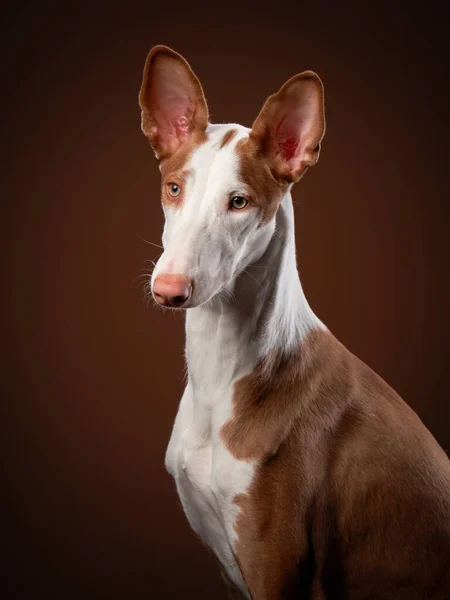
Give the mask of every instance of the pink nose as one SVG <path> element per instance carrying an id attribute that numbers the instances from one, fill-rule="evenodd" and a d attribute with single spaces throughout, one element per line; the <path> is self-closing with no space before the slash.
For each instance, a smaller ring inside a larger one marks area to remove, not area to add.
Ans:
<path id="1" fill-rule="evenodd" d="M 155 278 L 152 289 L 154 298 L 159 304 L 170 307 L 182 307 L 190 297 L 192 288 L 191 283 L 187 278 L 182 275 L 173 274 L 164 274 L 164 273 Z"/>

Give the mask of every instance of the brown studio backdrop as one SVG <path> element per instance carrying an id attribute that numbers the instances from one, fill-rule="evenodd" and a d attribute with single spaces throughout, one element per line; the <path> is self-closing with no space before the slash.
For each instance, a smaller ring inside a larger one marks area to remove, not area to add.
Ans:
<path id="1" fill-rule="evenodd" d="M 4 20 L 3 165 L 4 314 L 3 435 L 4 561 L 3 598 L 126 599 L 153 598 L 225 598 L 215 564 L 190 531 L 162 461 L 183 386 L 183 317 L 146 307 L 141 288 L 132 282 L 159 252 L 140 238 L 159 243 L 162 226 L 158 169 L 140 129 L 137 95 L 146 53 L 156 42 L 170 45 L 187 57 L 203 83 L 214 121 L 251 124 L 264 100 L 290 76 L 307 68 L 316 70 L 325 82 L 328 126 L 320 162 L 295 189 L 298 259 L 302 279 L 310 304 L 336 335 L 389 382 L 419 414 L 446 450 L 450 449 L 448 343 L 449 170 L 448 165 L 449 97 L 445 6 L 428 2 L 426 10 L 401 10 L 377 3 L 372 8 L 321 2 L 283 4 L 284 16 L 273 6 L 204 8 L 145 2 L 78 7 L 65 3 L 18 4 L 9 8 Z"/>

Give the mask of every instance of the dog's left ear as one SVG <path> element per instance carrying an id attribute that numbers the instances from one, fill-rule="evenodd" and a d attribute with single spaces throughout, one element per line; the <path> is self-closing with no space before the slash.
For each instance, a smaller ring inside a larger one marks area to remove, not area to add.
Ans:
<path id="1" fill-rule="evenodd" d="M 320 149 L 320 144 L 325 132 L 324 96 L 323 85 L 318 75 L 311 71 L 306 71 L 289 79 L 276 94 L 269 97 L 253 125 L 250 135 L 250 139 L 257 143 L 275 178 L 279 180 L 285 180 L 291 183 L 299 180 L 309 166 L 314 165 L 318 160 Z"/>

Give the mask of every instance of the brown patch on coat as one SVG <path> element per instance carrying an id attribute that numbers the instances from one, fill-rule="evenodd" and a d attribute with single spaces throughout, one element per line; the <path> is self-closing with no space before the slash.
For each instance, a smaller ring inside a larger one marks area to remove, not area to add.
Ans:
<path id="1" fill-rule="evenodd" d="M 315 600 L 328 598 L 417 600 L 425 598 L 444 600 L 450 598 L 450 464 L 447 456 L 417 416 L 385 381 L 352 354 L 327 331 L 317 330 L 310 333 L 297 352 L 285 357 L 274 353 L 259 364 L 253 373 L 236 382 L 232 419 L 222 427 L 221 435 L 230 452 L 239 460 L 254 460 L 258 466 L 248 493 L 236 496 L 235 502 L 241 508 L 236 524 L 238 539 L 235 550 L 237 560 L 253 600 L 308 598 Z"/>
<path id="2" fill-rule="evenodd" d="M 238 133 L 236 129 L 229 129 L 224 135 L 220 143 L 220 149 L 224 148 L 227 145 L 232 141 L 237 134 Z"/>
<path id="3" fill-rule="evenodd" d="M 173 207 L 180 207 L 184 201 L 185 195 L 185 189 L 188 177 L 192 174 L 192 170 L 186 168 L 193 154 L 198 147 L 207 142 L 208 138 L 207 134 L 200 133 L 192 136 L 190 140 L 182 145 L 173 155 L 161 161 L 160 165 L 161 179 L 161 194 L 162 202 Z M 180 195 L 176 197 L 172 197 L 168 192 L 167 187 L 169 183 L 175 183 L 179 185 L 181 189 Z"/>
<path id="4" fill-rule="evenodd" d="M 267 161 L 261 154 L 258 144 L 253 140 L 248 137 L 238 141 L 236 145 L 236 152 L 238 156 L 240 166 L 239 173 L 240 178 L 248 187 L 250 191 L 251 202 L 260 208 L 262 216 L 262 223 L 266 223 L 273 219 L 281 201 L 288 190 L 288 182 L 281 180 L 276 180 L 273 175 L 270 169 Z"/>

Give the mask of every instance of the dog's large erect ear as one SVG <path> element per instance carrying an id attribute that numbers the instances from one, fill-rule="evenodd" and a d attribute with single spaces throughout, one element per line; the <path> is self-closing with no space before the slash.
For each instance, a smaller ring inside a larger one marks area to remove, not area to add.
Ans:
<path id="1" fill-rule="evenodd" d="M 258 145 L 275 178 L 295 182 L 299 180 L 307 168 L 317 162 L 320 150 L 320 144 L 325 132 L 324 98 L 323 85 L 318 75 L 311 71 L 306 71 L 289 79 L 276 94 L 269 97 L 253 125 L 250 136 Z"/>
<path id="2" fill-rule="evenodd" d="M 202 88 L 197 78 L 184 58 L 173 50 L 164 46 L 155 46 L 149 53 L 145 65 L 142 84 L 139 96 L 139 102 L 142 113 L 142 130 L 149 140 L 158 159 L 163 159 L 171 155 L 184 143 L 194 135 L 205 131 L 208 121 L 208 111 Z"/>

